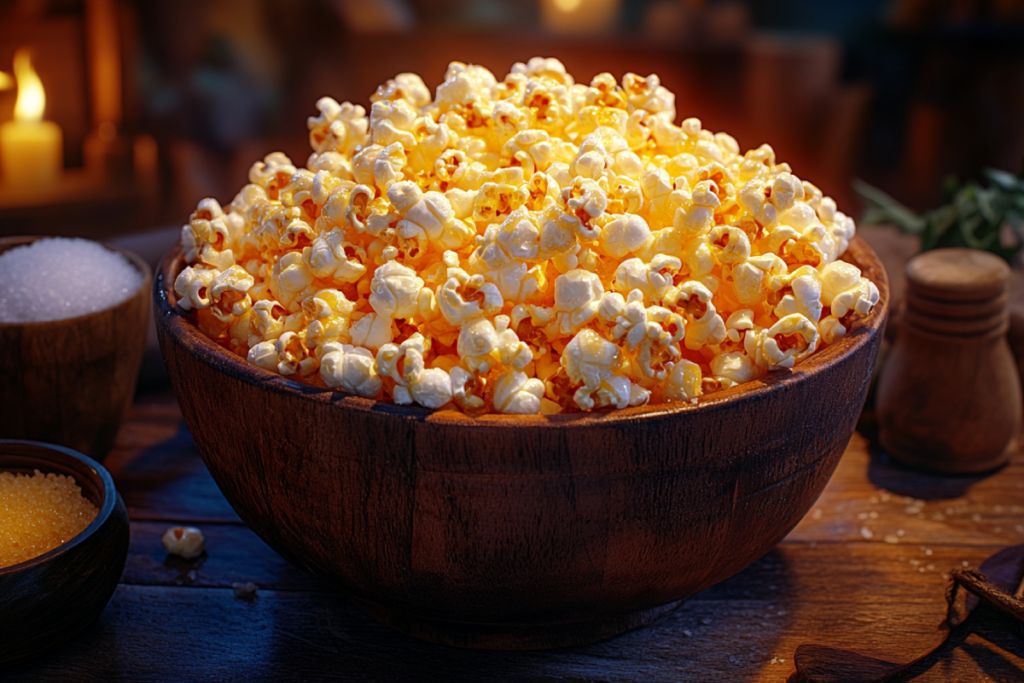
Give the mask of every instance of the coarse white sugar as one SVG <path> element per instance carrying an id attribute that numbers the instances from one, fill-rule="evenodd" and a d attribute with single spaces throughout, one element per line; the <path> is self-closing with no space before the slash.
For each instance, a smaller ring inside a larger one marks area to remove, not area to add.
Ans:
<path id="1" fill-rule="evenodd" d="M 0 254 L 0 322 L 9 323 L 38 322 L 72 318 L 115 306 L 137 291 L 142 281 L 142 274 L 122 255 L 90 240 L 74 238 L 44 238 L 30 244 L 10 249 Z"/>

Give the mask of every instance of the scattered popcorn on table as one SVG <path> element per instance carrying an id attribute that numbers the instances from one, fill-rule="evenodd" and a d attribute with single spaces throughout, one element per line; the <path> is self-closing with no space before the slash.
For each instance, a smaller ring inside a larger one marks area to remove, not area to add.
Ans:
<path id="1" fill-rule="evenodd" d="M 185 559 L 193 559 L 202 555 L 205 549 L 205 540 L 201 531 L 193 527 L 177 527 L 168 528 L 161 540 L 166 551 L 170 554 L 177 555 Z"/>
<path id="2" fill-rule="evenodd" d="M 181 231 L 186 267 L 174 283 L 180 305 L 206 335 L 263 369 L 327 388 L 402 404 L 480 412 L 541 414 L 686 401 L 792 367 L 824 346 L 836 343 L 879 302 L 879 290 L 852 265 L 839 260 L 856 228 L 817 187 L 796 177 L 767 144 L 741 154 L 734 138 L 705 130 L 694 117 L 675 125 L 675 97 L 653 76 L 599 74 L 589 85 L 576 83 L 558 60 L 534 57 L 499 81 L 485 68 L 453 62 L 434 98 L 416 74 L 400 74 L 379 87 L 369 108 L 322 98 L 308 124 L 312 153 L 303 169 L 278 152 L 251 166 L 249 183 L 227 207 L 204 198 Z M 165 547 L 184 550 L 196 529 L 164 535 Z"/>

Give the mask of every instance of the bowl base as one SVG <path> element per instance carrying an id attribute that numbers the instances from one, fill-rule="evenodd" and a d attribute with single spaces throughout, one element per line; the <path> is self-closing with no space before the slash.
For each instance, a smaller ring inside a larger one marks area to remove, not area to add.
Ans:
<path id="1" fill-rule="evenodd" d="M 534 650 L 560 648 L 587 644 L 605 640 L 648 625 L 671 613 L 682 604 L 683 599 L 648 609 L 620 615 L 602 617 L 582 622 L 525 624 L 496 624 L 442 621 L 418 617 L 388 609 L 369 602 L 352 598 L 353 603 L 376 620 L 401 632 L 426 641 L 462 648 L 493 650 Z"/>

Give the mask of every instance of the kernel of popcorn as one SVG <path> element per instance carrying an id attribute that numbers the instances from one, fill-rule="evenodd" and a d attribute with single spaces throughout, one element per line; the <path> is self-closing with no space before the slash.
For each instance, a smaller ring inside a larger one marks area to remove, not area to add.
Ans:
<path id="1" fill-rule="evenodd" d="M 673 279 L 682 267 L 682 262 L 678 258 L 662 254 L 657 254 L 648 265 L 638 258 L 631 258 L 621 263 L 615 272 L 613 286 L 617 291 L 626 292 L 636 289 L 640 290 L 648 301 L 659 301 L 673 284 Z"/>
<path id="2" fill-rule="evenodd" d="M 492 315 L 500 311 L 504 303 L 501 293 L 493 283 L 486 282 L 482 275 L 471 276 L 460 268 L 449 268 L 447 281 L 437 291 L 437 303 L 443 316 L 450 324 L 460 326 L 466 321 L 482 315 Z"/>
<path id="3" fill-rule="evenodd" d="M 631 384 L 628 379 L 622 376 L 612 376 L 602 382 L 597 390 L 592 393 L 593 407 L 597 408 L 612 407 L 618 409 L 623 409 L 629 406 L 631 394 Z"/>
<path id="4" fill-rule="evenodd" d="M 404 319 L 416 315 L 418 311 L 418 296 L 425 283 L 414 270 L 395 261 L 389 261 L 375 270 L 371 283 L 369 301 L 371 306 L 378 315 L 393 318 Z"/>
<path id="5" fill-rule="evenodd" d="M 651 231 L 645 220 L 640 216 L 630 213 L 626 213 L 614 219 L 603 227 L 599 239 L 599 247 L 604 254 L 613 258 L 621 258 L 637 252 L 646 246 L 651 237 Z"/>
<path id="6" fill-rule="evenodd" d="M 252 302 L 248 292 L 255 283 L 254 278 L 242 268 L 236 265 L 232 265 L 214 278 L 209 284 L 209 299 L 211 303 L 210 310 L 219 319 L 226 322 L 243 315 L 250 309 Z"/>
<path id="7" fill-rule="evenodd" d="M 260 187 L 266 192 L 268 199 L 277 200 L 279 191 L 288 184 L 297 170 L 285 153 L 275 152 L 266 156 L 262 162 L 255 162 L 249 170 L 249 182 Z"/>
<path id="8" fill-rule="evenodd" d="M 178 276 L 175 281 L 175 291 L 178 296 L 178 304 L 183 310 L 203 309 L 208 308 L 211 304 L 209 288 L 213 280 L 220 273 L 216 269 L 188 266 Z"/>
<path id="9" fill-rule="evenodd" d="M 755 352 L 752 357 L 756 364 L 769 370 L 777 368 L 792 368 L 795 364 L 815 351 L 820 338 L 816 325 L 801 314 L 795 313 L 779 320 L 769 328 L 762 330 L 757 334 Z"/>
<path id="10" fill-rule="evenodd" d="M 380 100 L 372 104 L 370 116 L 370 131 L 373 144 L 385 147 L 393 143 L 399 143 L 405 149 L 411 150 L 416 146 L 417 142 L 416 136 L 411 132 L 417 117 L 417 111 L 404 99 L 392 100 Z"/>
<path id="11" fill-rule="evenodd" d="M 377 373 L 374 354 L 368 349 L 338 342 L 328 342 L 317 349 L 320 354 L 320 374 L 326 385 L 332 388 L 340 388 L 361 397 L 372 398 L 379 394 L 383 384 Z"/>
<path id="12" fill-rule="evenodd" d="M 271 274 L 271 285 L 281 304 L 291 311 L 296 312 L 301 309 L 301 299 L 316 292 L 315 277 L 309 267 L 303 260 L 302 252 L 293 251 L 284 255 L 274 264 Z"/>
<path id="13" fill-rule="evenodd" d="M 400 385 L 407 386 L 414 382 L 418 376 L 425 368 L 424 355 L 429 348 L 429 343 L 420 333 L 416 333 L 399 345 L 391 343 L 384 344 L 377 353 L 377 367 L 380 374 L 387 376 Z"/>
<path id="14" fill-rule="evenodd" d="M 782 259 L 774 254 L 763 254 L 748 258 L 746 261 L 735 266 L 731 273 L 739 301 L 744 304 L 752 304 L 763 300 L 765 294 L 764 289 L 767 284 L 767 278 L 786 274 L 789 268 Z"/>
<path id="15" fill-rule="evenodd" d="M 777 303 L 774 310 L 775 315 L 780 319 L 797 312 L 815 323 L 820 319 L 822 311 L 821 293 L 822 287 L 818 272 L 809 266 L 802 266 L 796 270 L 783 276 L 782 280 L 788 283 L 780 292 L 786 292 Z"/>
<path id="16" fill-rule="evenodd" d="M 680 208 L 675 211 L 674 226 L 689 237 L 696 237 L 708 233 L 714 222 L 714 213 L 721 203 L 717 193 L 717 186 L 713 181 L 704 180 L 697 183 L 690 195 L 692 204 L 687 208 Z"/>
<path id="17" fill-rule="evenodd" d="M 834 316 L 826 316 L 819 321 L 818 327 L 822 342 L 830 345 L 835 343 L 844 337 L 849 332 L 839 319 Z"/>
<path id="18" fill-rule="evenodd" d="M 250 349 L 247 360 L 252 363 L 262 368 L 284 376 L 297 375 L 307 376 L 319 369 L 319 362 L 316 357 L 309 354 L 300 336 L 294 332 L 286 332 L 273 341 L 261 342 Z"/>
<path id="19" fill-rule="evenodd" d="M 511 414 L 536 414 L 540 412 L 540 402 L 544 395 L 545 389 L 543 382 L 535 378 L 529 378 L 525 373 L 511 370 L 496 378 L 494 385 L 493 402 L 495 410 L 500 413 Z"/>
<path id="20" fill-rule="evenodd" d="M 203 199 L 191 217 L 189 223 L 182 227 L 181 238 L 185 261 L 191 264 L 200 263 L 222 270 L 236 264 L 232 248 L 234 240 L 229 227 L 234 221 L 226 220 L 219 204 L 213 199 Z"/>
<path id="21" fill-rule="evenodd" d="M 416 403 L 424 407 L 432 409 L 438 409 L 451 401 L 453 397 L 451 380 L 448 372 L 440 368 L 428 368 L 423 371 L 407 389 L 410 398 Z M 397 404 L 402 402 L 398 399 L 406 388 L 398 385 L 395 389 L 395 398 Z"/>
<path id="22" fill-rule="evenodd" d="M 852 288 L 842 292 L 832 299 L 831 310 L 834 316 L 841 318 L 851 311 L 861 316 L 866 316 L 879 301 L 880 295 L 876 285 L 865 278 L 860 278 L 858 284 Z"/>
<path id="23" fill-rule="evenodd" d="M 493 323 L 485 317 L 478 317 L 463 323 L 458 340 L 458 352 L 464 363 L 472 370 L 478 374 L 485 374 L 498 361 L 493 355 L 498 348 L 499 342 L 498 333 Z"/>
<path id="24" fill-rule="evenodd" d="M 674 365 L 664 387 L 664 393 L 667 399 L 674 401 L 695 401 L 701 394 L 701 388 L 702 372 L 699 365 L 691 361 L 683 359 Z"/>
<path id="25" fill-rule="evenodd" d="M 727 334 L 727 327 L 712 302 L 713 293 L 702 283 L 690 280 L 677 287 L 672 288 L 665 296 L 663 303 L 671 309 L 679 312 L 686 321 L 685 346 L 691 350 L 696 350 L 706 345 L 717 345 L 725 341 Z"/>
<path id="26" fill-rule="evenodd" d="M 747 355 L 741 352 L 727 352 L 715 356 L 711 362 L 711 368 L 713 375 L 717 378 L 725 378 L 736 384 L 740 384 L 755 379 L 758 375 L 758 368 Z"/>
<path id="27" fill-rule="evenodd" d="M 343 292 L 333 289 L 325 289 L 302 302 L 303 310 L 310 321 L 306 330 L 306 342 L 308 346 L 315 348 L 325 343 L 348 337 L 351 315 L 354 310 L 354 303 L 348 300 Z"/>
<path id="28" fill-rule="evenodd" d="M 366 143 L 368 124 L 364 107 L 346 102 L 340 105 L 330 97 L 323 97 L 315 104 L 320 113 L 319 117 L 309 117 L 308 122 L 310 146 L 318 153 L 333 151 L 348 153 Z"/>
<path id="29" fill-rule="evenodd" d="M 442 235 L 446 226 L 454 219 L 454 213 L 449 202 L 443 194 L 433 191 L 423 193 L 416 184 L 408 181 L 392 183 L 386 194 L 403 219 L 396 226 L 399 236 L 409 238 L 416 236 L 423 240 L 438 240 Z"/>
<path id="30" fill-rule="evenodd" d="M 736 343 L 742 341 L 745 331 L 755 329 L 754 316 L 754 311 L 750 309 L 738 309 L 732 313 L 726 321 L 727 337 L 729 341 Z"/>
<path id="31" fill-rule="evenodd" d="M 747 262 L 751 254 L 751 247 L 749 239 L 745 232 L 738 228 L 727 226 L 716 226 L 709 234 L 709 246 L 717 262 L 723 264 L 734 264 Z"/>
<path id="32" fill-rule="evenodd" d="M 561 364 L 573 384 L 582 384 L 573 397 L 576 404 L 583 409 L 590 409 L 595 406 L 591 394 L 599 389 L 602 382 L 610 378 L 621 362 L 621 352 L 616 345 L 602 338 L 593 330 L 583 329 L 572 338 L 561 356 Z"/>
<path id="33" fill-rule="evenodd" d="M 596 316 L 604 290 L 599 277 L 594 273 L 584 270 L 576 269 L 558 277 L 555 282 L 554 310 L 557 316 L 557 325 L 562 334 L 572 334 Z"/>
<path id="34" fill-rule="evenodd" d="M 205 541 L 204 536 L 198 528 L 177 526 L 169 528 L 161 538 L 161 542 L 166 552 L 187 559 L 197 558 L 205 552 Z"/>
<path id="35" fill-rule="evenodd" d="M 827 265 L 821 269 L 820 275 L 821 285 L 821 300 L 824 305 L 831 306 L 835 297 L 841 293 L 857 286 L 860 280 L 861 272 L 856 266 L 842 261 L 837 261 Z"/>
<path id="36" fill-rule="evenodd" d="M 369 313 L 351 324 L 349 332 L 353 345 L 367 348 L 371 350 L 378 350 L 386 344 L 391 342 L 393 336 L 392 321 L 390 317 L 373 313 Z"/>
<path id="37" fill-rule="evenodd" d="M 334 229 L 317 237 L 310 246 L 303 249 L 302 258 L 314 277 L 346 283 L 357 282 L 367 271 L 366 263 L 367 259 L 364 249 L 345 240 L 344 232 Z"/>

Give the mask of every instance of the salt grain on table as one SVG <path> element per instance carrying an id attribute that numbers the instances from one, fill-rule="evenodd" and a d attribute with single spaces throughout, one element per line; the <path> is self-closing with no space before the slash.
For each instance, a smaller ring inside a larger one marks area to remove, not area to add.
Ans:
<path id="1" fill-rule="evenodd" d="M 30 244 L 10 249 L 0 254 L 0 322 L 11 323 L 38 322 L 72 318 L 112 307 L 125 300 L 140 287 L 142 275 L 124 256 L 89 240 L 73 238 L 45 238 Z"/>

